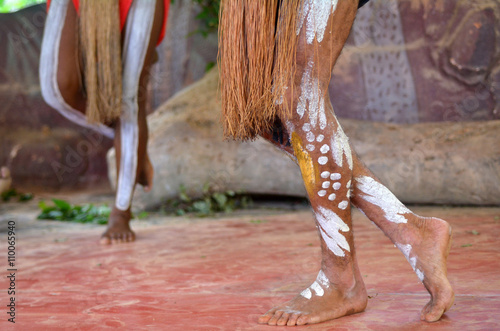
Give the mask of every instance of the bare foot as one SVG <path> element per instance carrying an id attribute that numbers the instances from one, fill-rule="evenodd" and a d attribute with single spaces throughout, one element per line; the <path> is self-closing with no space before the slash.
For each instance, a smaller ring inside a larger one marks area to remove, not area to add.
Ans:
<path id="1" fill-rule="evenodd" d="M 138 183 L 143 186 L 144 191 L 147 192 L 151 191 L 153 183 L 154 169 L 151 162 L 149 158 L 150 157 L 146 155 L 140 171 L 138 175 L 137 182 Z"/>
<path id="2" fill-rule="evenodd" d="M 320 323 L 329 320 L 361 312 L 365 310 L 367 303 L 367 295 L 365 287 L 361 277 L 358 277 L 353 286 L 349 288 L 342 288 L 329 282 L 321 270 L 318 278 L 312 285 L 290 301 L 282 305 L 272 309 L 260 317 L 258 321 L 261 324 L 285 326 L 290 326 Z"/>
<path id="3" fill-rule="evenodd" d="M 431 299 L 423 309 L 421 313 L 421 319 L 430 322 L 438 321 L 444 313 L 453 305 L 454 299 L 454 292 L 447 278 L 447 259 L 450 249 L 452 232 L 451 227 L 446 221 L 436 218 L 426 218 L 415 215 L 407 215 L 408 222 L 412 229 L 402 230 L 402 235 L 407 238 L 408 244 L 403 245 L 399 243 L 397 245 L 407 258 L 422 282 L 431 295 Z"/>
<path id="4" fill-rule="evenodd" d="M 129 224 L 131 217 L 130 211 L 121 211 L 114 207 L 109 217 L 108 226 L 106 230 L 101 237 L 100 243 L 105 245 L 114 244 L 120 243 L 131 242 L 135 240 L 135 234 L 130 228 Z"/>

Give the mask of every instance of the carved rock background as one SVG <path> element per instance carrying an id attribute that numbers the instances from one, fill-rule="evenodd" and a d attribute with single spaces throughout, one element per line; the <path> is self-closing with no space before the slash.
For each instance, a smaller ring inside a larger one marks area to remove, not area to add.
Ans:
<path id="1" fill-rule="evenodd" d="M 396 123 L 486 121 L 500 119 L 500 2 L 495 0 L 377 0 L 372 1 L 359 12 L 349 43 L 336 66 L 330 90 L 335 110 L 340 117 Z M 14 14 L 0 14 L 0 117 L 0 165 L 10 165 L 15 185 L 19 188 L 34 186 L 44 190 L 71 189 L 97 186 L 106 176 L 105 153 L 111 145 L 110 140 L 89 138 L 88 133 L 68 122 L 42 101 L 38 80 L 38 60 L 46 6 L 39 5 Z M 216 37 L 212 35 L 207 39 L 189 33 L 197 29 L 197 22 L 194 17 L 198 10 L 191 0 L 176 0 L 171 8 L 166 39 L 158 50 L 160 63 L 151 70 L 150 108 L 155 109 L 178 91 L 202 77 L 207 64 L 216 60 Z M 389 150 L 394 143 L 383 137 L 371 137 L 370 141 L 378 138 Z M 90 150 L 85 152 L 83 146 L 89 146 Z M 485 142 L 489 147 L 494 142 Z"/>
<path id="2" fill-rule="evenodd" d="M 138 187 L 134 200 L 135 207 L 148 208 L 157 206 L 168 199 L 178 196 L 180 185 L 184 185 L 191 195 L 200 197 L 205 183 L 219 190 L 240 190 L 256 194 L 278 194 L 296 196 L 306 196 L 299 169 L 292 160 L 268 142 L 260 138 L 253 142 L 223 141 L 223 134 L 220 122 L 220 105 L 217 97 L 218 75 L 215 69 L 203 79 L 179 93 L 148 118 L 150 129 L 149 154 L 155 168 L 155 180 L 152 192 L 146 194 Z M 341 120 L 346 132 L 359 155 L 367 165 L 399 198 L 408 203 L 476 204 L 480 205 L 497 204 L 500 200 L 500 145 L 494 142 L 500 141 L 500 121 L 459 123 L 392 124 L 352 120 Z M 110 150 L 108 157 L 110 180 L 115 178 L 114 150 Z"/>

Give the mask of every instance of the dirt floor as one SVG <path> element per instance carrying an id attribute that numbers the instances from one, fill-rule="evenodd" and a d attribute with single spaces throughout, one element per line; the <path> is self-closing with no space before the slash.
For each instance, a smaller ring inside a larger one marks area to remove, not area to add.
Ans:
<path id="1" fill-rule="evenodd" d="M 35 220 L 38 211 L 36 199 L 25 204 L 15 202 L 0 204 L 0 248 L 4 258 L 1 270 L 0 290 L 1 311 L 0 330 L 99 330 L 104 329 L 145 330 L 283 330 L 286 328 L 257 325 L 258 316 L 274 306 L 290 299 L 313 282 L 319 269 L 320 249 L 312 214 L 307 207 L 290 208 L 287 204 L 238 212 L 214 218 L 167 217 L 152 213 L 145 219 L 132 221 L 138 240 L 134 243 L 103 247 L 97 243 L 104 226 Z M 353 215 L 355 239 L 360 266 L 369 294 L 368 308 L 363 313 L 316 325 L 296 328 L 313 330 L 500 330 L 500 208 L 413 207 L 417 213 L 445 218 L 453 225 L 454 239 L 449 259 L 449 277 L 456 292 L 455 304 L 440 322 L 429 324 L 419 321 L 419 312 L 430 297 L 403 256 L 379 230 L 356 210 Z M 15 325 L 7 321 L 9 297 L 6 290 L 9 286 L 7 259 L 7 229 L 9 221 L 14 221 L 16 229 L 15 294 L 16 306 Z M 63 196 L 74 203 L 111 201 L 111 195 L 91 196 Z"/>

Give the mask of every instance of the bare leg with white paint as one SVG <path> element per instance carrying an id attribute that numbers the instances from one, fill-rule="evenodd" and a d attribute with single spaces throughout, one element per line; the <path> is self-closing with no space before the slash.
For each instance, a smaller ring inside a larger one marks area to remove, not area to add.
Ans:
<path id="1" fill-rule="evenodd" d="M 353 160 L 348 140 L 336 119 L 329 99 L 327 87 L 331 77 L 331 69 L 347 37 L 357 9 L 357 1 L 335 3 L 337 2 L 314 3 L 318 8 L 311 8 L 305 22 L 315 22 L 315 27 L 308 26 L 300 31 L 297 55 L 297 74 L 294 85 L 296 95 L 287 97 L 293 105 L 291 117 L 287 119 L 282 119 L 288 133 L 294 154 L 300 167 L 302 175 L 316 219 L 316 223 L 320 236 L 322 252 L 322 264 L 316 281 L 292 300 L 278 307 L 272 309 L 260 318 L 258 322 L 273 325 L 300 325 L 317 323 L 364 311 L 367 303 L 367 293 L 357 263 L 353 238 L 350 205 L 350 195 L 352 182 Z M 322 14 L 334 11 L 335 15 L 327 15 L 323 25 L 318 22 Z M 322 26 L 326 33 L 317 30 L 311 37 L 310 31 Z"/>
<path id="2" fill-rule="evenodd" d="M 313 18 L 310 13 L 307 22 L 315 24 L 313 28 L 308 27 L 307 33 L 301 32 L 306 41 L 299 43 L 297 54 L 297 73 L 294 85 L 299 98 L 292 97 L 293 110 L 291 118 L 277 122 L 278 131 L 286 133 L 263 136 L 296 157 L 301 170 L 311 203 L 315 213 L 322 246 L 322 267 L 317 279 L 312 285 L 291 301 L 271 310 L 260 318 L 258 322 L 273 325 L 300 325 L 320 322 L 350 314 L 363 311 L 366 306 L 366 291 L 358 270 L 351 230 L 350 203 L 361 209 L 395 244 L 403 253 L 431 295 L 431 300 L 423 309 L 421 319 L 431 322 L 438 320 L 453 303 L 454 293 L 446 277 L 446 261 L 451 240 L 451 228 L 445 221 L 434 218 L 424 218 L 412 213 L 384 186 L 376 179 L 351 150 L 349 143 L 335 117 L 326 93 L 331 71 L 324 59 L 337 59 L 351 25 L 351 4 L 339 2 L 332 19 L 327 25 L 333 24 L 332 33 L 322 35 L 323 42 L 319 41 L 318 34 L 310 36 L 310 31 L 317 29 L 319 16 Z M 312 51 L 308 45 L 317 42 L 321 45 Z M 288 147 L 284 137 L 289 137 Z"/>
<path id="3" fill-rule="evenodd" d="M 148 48 L 145 57 L 144 62 L 137 87 L 137 91 L 133 91 L 138 100 L 131 100 L 137 102 L 137 110 L 138 140 L 136 153 L 137 160 L 137 164 L 135 172 L 135 179 L 129 189 L 134 189 L 136 183 L 141 184 L 146 192 L 152 188 L 154 171 L 147 152 L 148 130 L 146 116 L 146 94 L 150 68 L 155 61 L 155 47 L 160 34 L 163 21 L 163 1 L 157 0 Z M 124 181 L 119 179 L 117 201 L 110 215 L 108 227 L 101 238 L 101 244 L 105 244 L 129 242 L 135 240 L 135 235 L 129 225 L 131 217 L 130 205 L 131 201 L 131 195 L 125 194 L 120 194 L 120 183 Z M 117 122 L 114 144 L 116 156 L 117 174 L 121 174 L 121 165 L 123 147 L 128 148 L 134 148 L 131 146 L 122 146 L 122 126 L 120 121 Z M 129 201 L 122 202 L 118 201 L 124 198 Z M 132 81 L 134 77 L 124 78 Z M 130 94 L 124 91 L 124 97 Z M 124 70 L 125 76 L 128 70 Z M 130 22 L 126 21 L 126 26 Z M 125 178 L 127 181 L 131 178 Z"/>
<path id="4" fill-rule="evenodd" d="M 351 201 L 358 208 L 386 234 L 391 240 L 403 253 L 419 278 L 430 293 L 431 299 L 421 312 L 421 319 L 430 322 L 438 321 L 443 313 L 451 307 L 454 301 L 454 292 L 447 278 L 447 270 L 446 263 L 451 243 L 451 227 L 446 221 L 436 218 L 427 218 L 415 214 L 405 207 L 364 165 L 357 156 L 353 155 L 354 170 L 353 177 L 354 182 Z"/>

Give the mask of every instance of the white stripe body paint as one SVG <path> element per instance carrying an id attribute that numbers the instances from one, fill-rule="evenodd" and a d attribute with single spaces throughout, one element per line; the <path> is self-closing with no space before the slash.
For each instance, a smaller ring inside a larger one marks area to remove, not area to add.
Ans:
<path id="1" fill-rule="evenodd" d="M 343 156 L 345 155 L 350 170 L 354 169 L 353 168 L 353 164 L 352 153 L 349 143 L 348 138 L 345 134 L 340 124 L 338 124 L 337 131 L 333 136 L 331 140 L 331 145 L 332 155 L 335 162 L 339 167 L 343 167 Z"/>
<path id="2" fill-rule="evenodd" d="M 136 177 L 139 134 L 138 121 L 138 105 L 137 94 L 139 82 L 147 51 L 152 27 L 155 8 L 155 2 L 147 0 L 137 0 L 132 3 L 127 20 L 127 25 L 122 56 L 123 58 L 122 105 L 122 113 L 120 117 L 121 139 L 121 150 L 120 169 L 117 188 L 116 207 L 121 210 L 127 210 L 131 204 Z"/>
<path id="3" fill-rule="evenodd" d="M 324 294 L 324 290 L 330 287 L 330 283 L 328 279 L 322 270 L 319 271 L 316 281 L 310 286 L 310 287 L 305 290 L 301 292 L 301 296 L 306 297 L 304 298 L 310 299 L 312 296 L 312 291 L 314 291 L 315 295 L 318 296 L 323 296 Z"/>
<path id="4" fill-rule="evenodd" d="M 320 42 L 323 40 L 326 27 L 331 13 L 333 13 L 336 9 L 338 0 L 306 0 L 304 3 L 300 19 L 296 32 L 298 36 L 305 23 L 306 35 L 306 42 L 311 45 L 315 38 Z"/>
<path id="5" fill-rule="evenodd" d="M 57 77 L 60 43 L 68 6 L 71 0 L 60 0 L 52 2 L 48 13 L 44 31 L 41 49 L 39 71 L 41 93 L 46 103 L 57 111 L 66 118 L 76 124 L 93 130 L 111 139 L 114 139 L 114 130 L 102 124 L 91 124 L 87 122 L 86 116 L 79 111 L 71 107 L 64 99 L 59 89 Z"/>
<path id="6" fill-rule="evenodd" d="M 312 293 L 310 289 L 308 288 L 306 289 L 301 292 L 301 296 L 305 297 L 307 299 L 311 299 L 312 295 Z"/>
<path id="7" fill-rule="evenodd" d="M 308 110 L 309 123 L 303 124 L 303 130 L 308 132 L 313 128 L 315 128 L 319 120 L 321 129 L 326 128 L 325 102 L 323 94 L 320 88 L 319 80 L 311 75 L 314 65 L 314 61 L 309 61 L 302 77 L 301 86 L 301 94 L 298 101 L 297 108 L 297 113 L 301 119 Z"/>
<path id="8" fill-rule="evenodd" d="M 366 201 L 380 207 L 384 212 L 387 220 L 394 223 L 407 223 L 407 220 L 403 214 L 413 214 L 410 210 L 404 206 L 390 190 L 370 177 L 365 176 L 361 176 L 354 179 L 358 182 L 357 188 L 363 193 L 359 196 Z"/>
<path id="9" fill-rule="evenodd" d="M 318 208 L 318 212 L 315 213 L 319 226 L 320 233 L 328 248 L 336 255 L 341 257 L 345 256 L 344 250 L 350 251 L 350 247 L 345 237 L 338 231 L 347 232 L 350 230 L 348 225 L 336 214 L 330 210 L 320 206 Z"/>
<path id="10" fill-rule="evenodd" d="M 328 288 L 330 283 L 329 280 L 322 270 L 320 270 L 317 277 L 316 281 L 322 286 L 326 288 Z"/>
<path id="11" fill-rule="evenodd" d="M 416 256 L 412 257 L 410 257 L 411 249 L 412 251 L 412 246 L 409 244 L 404 245 L 406 244 L 395 243 L 395 245 L 403 254 L 417 275 L 417 276 L 422 283 L 424 279 L 424 274 L 420 269 L 416 268 L 417 258 Z"/>
<path id="12" fill-rule="evenodd" d="M 315 292 L 316 296 L 322 296 L 324 295 L 324 291 L 322 287 L 316 281 L 309 287 Z"/>

